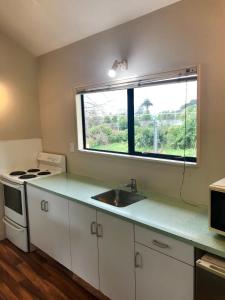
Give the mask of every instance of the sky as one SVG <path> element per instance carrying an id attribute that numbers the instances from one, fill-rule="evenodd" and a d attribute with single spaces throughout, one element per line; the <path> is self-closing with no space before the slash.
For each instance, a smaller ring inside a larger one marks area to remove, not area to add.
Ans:
<path id="1" fill-rule="evenodd" d="M 156 115 L 163 111 L 172 111 L 179 110 L 180 107 L 186 103 L 187 103 L 194 99 L 197 99 L 197 81 L 191 81 L 187 82 L 173 83 L 168 84 L 151 86 L 138 88 L 134 88 L 134 98 L 135 112 L 137 111 L 145 99 L 149 99 L 152 104 L 149 109 L 152 115 Z M 84 101 L 85 99 L 85 107 L 95 107 L 95 109 L 99 111 L 99 114 L 112 115 L 116 114 L 127 113 L 127 94 L 126 90 L 117 90 L 115 91 L 110 91 L 106 92 L 94 93 L 85 94 Z"/>

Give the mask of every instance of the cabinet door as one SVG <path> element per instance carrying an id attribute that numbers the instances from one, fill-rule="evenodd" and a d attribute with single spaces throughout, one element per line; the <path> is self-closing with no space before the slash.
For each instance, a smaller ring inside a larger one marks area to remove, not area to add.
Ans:
<path id="1" fill-rule="evenodd" d="M 70 235 L 71 241 L 72 270 L 74 273 L 99 290 L 98 265 L 98 252 L 96 232 L 96 210 L 78 203 L 70 201 L 69 204 Z"/>
<path id="2" fill-rule="evenodd" d="M 49 237 L 50 233 L 50 228 L 48 227 L 48 223 L 47 216 L 46 212 L 42 209 L 41 204 L 42 200 L 44 200 L 42 196 L 42 191 L 38 189 L 31 186 L 27 186 L 27 194 L 28 210 L 29 224 L 30 242 L 40 249 L 46 253 L 50 255 L 52 255 L 51 246 Z"/>
<path id="3" fill-rule="evenodd" d="M 139 244 L 135 243 L 135 248 L 136 252 L 135 256 L 136 266 L 136 300 L 193 300 L 193 267 L 146 247 Z"/>
<path id="4" fill-rule="evenodd" d="M 126 300 L 131 300 L 135 299 L 135 280 L 134 257 L 134 231 L 133 224 L 101 212 L 97 212 L 98 228 L 99 266 L 100 290 L 112 300 L 117 300 L 121 299 Z"/>
<path id="5" fill-rule="evenodd" d="M 31 242 L 36 246 L 59 262 L 67 268 L 71 269 L 70 245 L 69 236 L 69 225 L 68 204 L 68 200 L 62 197 L 56 195 L 31 186 L 27 186 L 28 210 L 29 220 L 30 236 Z M 45 201 L 45 211 L 41 205 L 42 201 Z"/>

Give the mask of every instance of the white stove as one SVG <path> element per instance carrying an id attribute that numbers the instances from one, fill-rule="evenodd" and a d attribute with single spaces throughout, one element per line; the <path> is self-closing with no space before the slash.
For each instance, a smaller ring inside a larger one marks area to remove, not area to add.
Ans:
<path id="1" fill-rule="evenodd" d="M 32 180 L 32 179 L 55 175 L 66 171 L 66 169 L 65 156 L 61 155 L 51 154 L 42 152 L 38 154 L 36 166 L 27 169 L 19 168 L 16 170 L 12 170 L 1 175 L 2 179 L 2 180 L 6 180 L 13 183 L 24 184 L 24 182 Z"/>
<path id="2" fill-rule="evenodd" d="M 26 187 L 25 183 L 29 181 L 66 172 L 66 167 L 65 156 L 61 155 L 51 154 L 42 152 L 38 154 L 36 165 L 32 166 L 27 169 L 19 168 L 16 170 L 12 170 L 3 174 L 2 175 L 0 181 L 3 185 L 4 193 L 4 208 L 5 212 L 3 220 L 5 224 L 6 233 L 6 237 L 18 247 L 27 253 L 29 250 L 28 227 L 27 214 Z"/>

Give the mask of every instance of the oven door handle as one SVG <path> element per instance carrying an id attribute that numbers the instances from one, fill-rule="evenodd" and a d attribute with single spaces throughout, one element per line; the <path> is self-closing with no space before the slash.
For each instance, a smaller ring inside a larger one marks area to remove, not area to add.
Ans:
<path id="1" fill-rule="evenodd" d="M 4 185 L 9 186 L 16 189 L 21 190 L 22 185 L 20 184 L 15 184 L 5 179 L 2 179 L 1 177 L 0 182 L 1 183 Z"/>
<path id="2" fill-rule="evenodd" d="M 225 269 L 215 265 L 215 264 L 210 263 L 200 259 L 196 262 L 197 267 L 198 267 L 215 275 L 225 279 Z"/>
<path id="3" fill-rule="evenodd" d="M 20 227 L 15 225 L 5 218 L 3 218 L 3 223 L 4 223 L 14 230 L 18 231 L 19 232 L 25 231 L 24 230 L 24 228 L 20 228 Z"/>

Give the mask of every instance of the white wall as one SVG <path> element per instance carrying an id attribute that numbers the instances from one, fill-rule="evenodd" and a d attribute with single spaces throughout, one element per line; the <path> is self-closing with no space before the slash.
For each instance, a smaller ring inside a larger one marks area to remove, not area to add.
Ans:
<path id="1" fill-rule="evenodd" d="M 85 85 L 91 82 L 104 82 L 108 79 L 106 74 L 114 59 L 127 58 L 129 62 L 129 69 L 126 75 L 140 75 L 157 73 L 195 64 L 201 64 L 202 68 L 201 89 L 201 137 L 200 166 L 193 168 L 187 168 L 184 184 L 183 195 L 186 200 L 197 203 L 208 204 L 208 184 L 225 176 L 225 141 L 224 137 L 225 127 L 224 117 L 225 113 L 225 45 L 224 41 L 225 31 L 225 0 L 184 0 L 175 4 L 127 23 L 55 51 L 40 57 L 39 96 L 40 100 L 42 131 L 45 150 L 68 154 L 68 170 L 110 181 L 125 182 L 131 177 L 137 178 L 139 185 L 151 190 L 155 190 L 172 197 L 179 197 L 179 192 L 182 176 L 183 168 L 179 166 L 162 164 L 153 162 L 139 161 L 93 155 L 79 152 L 69 153 L 69 142 L 76 140 L 74 99 L 72 88 L 79 84 Z"/>
<path id="2" fill-rule="evenodd" d="M 42 140 L 38 138 L 36 139 L 11 140 L 4 141 L 0 141 L 0 174 L 1 174 L 9 170 L 21 169 L 35 167 L 37 162 L 36 160 L 38 152 L 42 151 Z"/>

